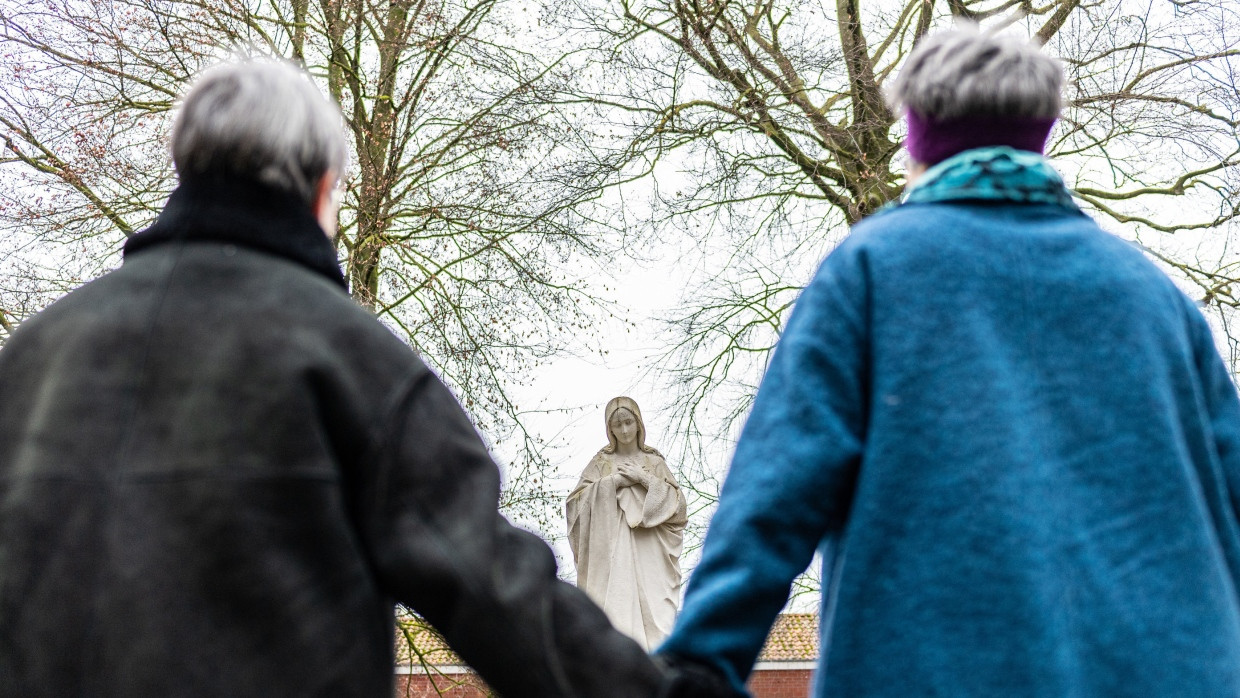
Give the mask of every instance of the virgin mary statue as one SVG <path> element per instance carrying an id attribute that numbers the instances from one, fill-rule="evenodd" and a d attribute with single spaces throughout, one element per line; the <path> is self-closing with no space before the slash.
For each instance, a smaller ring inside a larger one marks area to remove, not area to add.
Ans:
<path id="1" fill-rule="evenodd" d="M 577 570 L 577 585 L 602 607 L 614 625 L 650 651 L 670 633 L 678 609 L 681 580 L 679 561 L 686 518 L 686 500 L 660 452 L 645 444 L 645 430 L 639 407 L 630 397 L 616 397 L 608 403 L 605 410 L 608 444 L 593 457 L 566 502 L 569 540 Z"/>

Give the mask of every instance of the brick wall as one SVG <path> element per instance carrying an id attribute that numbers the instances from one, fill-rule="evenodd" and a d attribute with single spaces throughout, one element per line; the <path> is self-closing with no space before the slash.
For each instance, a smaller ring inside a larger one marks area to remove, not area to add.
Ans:
<path id="1" fill-rule="evenodd" d="M 397 674 L 395 694 L 396 698 L 486 698 L 488 694 L 485 684 L 475 674 L 468 673 L 439 674 L 431 677 L 424 673 Z"/>
<path id="2" fill-rule="evenodd" d="M 748 687 L 754 698 L 807 698 L 809 695 L 812 669 L 760 669 L 753 672 L 748 683 Z"/>
<path id="3" fill-rule="evenodd" d="M 486 686 L 474 674 L 445 674 L 432 677 L 421 673 L 397 675 L 396 680 L 396 698 L 487 698 Z M 812 671 L 808 669 L 759 669 L 752 674 L 748 686 L 754 698 L 808 698 Z"/>

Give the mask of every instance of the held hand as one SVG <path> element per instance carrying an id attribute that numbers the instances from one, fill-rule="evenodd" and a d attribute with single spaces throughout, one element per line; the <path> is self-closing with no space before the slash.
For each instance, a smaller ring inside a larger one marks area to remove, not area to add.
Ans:
<path id="1" fill-rule="evenodd" d="M 664 673 L 664 688 L 659 695 L 671 698 L 744 698 L 748 695 L 737 692 L 717 668 L 670 654 L 661 653 L 653 655 L 653 659 Z"/>

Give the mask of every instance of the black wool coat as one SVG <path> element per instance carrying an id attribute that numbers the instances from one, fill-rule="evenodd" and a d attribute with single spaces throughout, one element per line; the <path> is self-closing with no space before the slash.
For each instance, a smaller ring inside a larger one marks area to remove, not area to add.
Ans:
<path id="1" fill-rule="evenodd" d="M 491 686 L 506 696 L 653 696 L 662 675 L 634 642 L 616 632 L 581 591 L 557 580 L 553 554 L 541 540 L 508 524 L 497 512 L 499 473 L 471 423 L 445 387 L 406 346 L 347 295 L 332 247 L 303 204 L 253 183 L 189 182 L 175 192 L 155 225 L 128 241 L 123 267 L 76 290 L 22 325 L 0 352 L 0 697 L 256 696 L 389 698 L 393 691 L 393 608 L 397 600 L 423 614 Z"/>

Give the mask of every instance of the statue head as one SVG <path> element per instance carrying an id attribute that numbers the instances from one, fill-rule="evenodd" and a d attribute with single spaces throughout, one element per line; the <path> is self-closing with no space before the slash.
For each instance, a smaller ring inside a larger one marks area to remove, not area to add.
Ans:
<path id="1" fill-rule="evenodd" d="M 618 441 L 612 427 L 613 419 L 617 414 L 617 412 L 626 411 L 632 415 L 636 422 L 637 428 L 636 444 L 639 450 L 648 453 L 658 453 L 655 449 L 646 445 L 645 440 L 646 433 L 640 410 L 636 402 L 629 397 L 622 396 L 611 399 L 607 404 L 605 410 L 605 426 L 609 445 L 602 450 L 606 453 L 614 453 L 618 446 Z"/>

